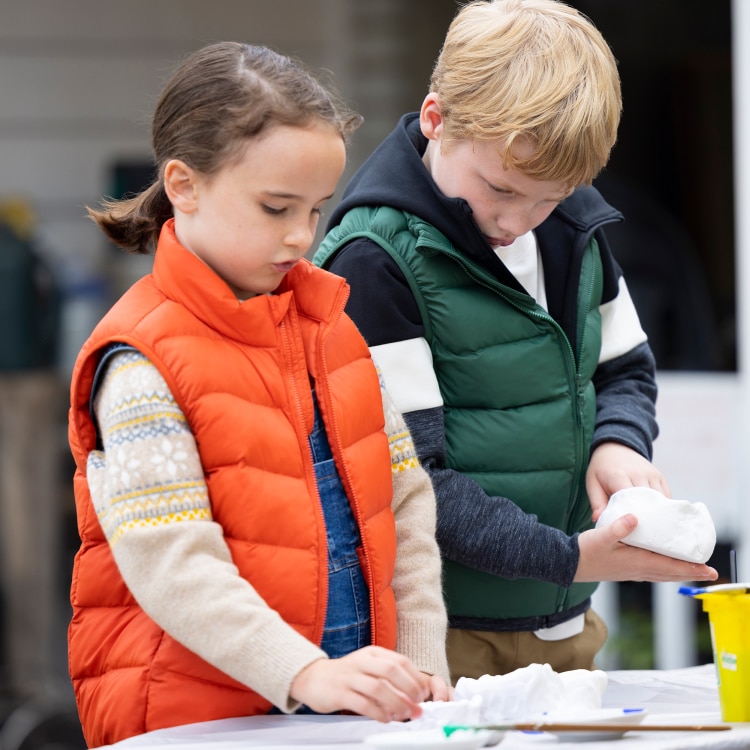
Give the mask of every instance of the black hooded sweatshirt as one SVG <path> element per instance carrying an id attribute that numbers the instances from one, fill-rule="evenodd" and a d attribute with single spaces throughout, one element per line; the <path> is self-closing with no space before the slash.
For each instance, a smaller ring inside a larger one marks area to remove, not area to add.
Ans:
<path id="1" fill-rule="evenodd" d="M 535 516 L 523 512 L 510 498 L 490 497 L 472 480 L 445 466 L 445 439 L 441 407 L 408 411 L 404 414 L 422 464 L 430 474 L 436 494 L 438 513 L 437 537 L 443 557 L 467 566 L 510 579 L 532 578 L 567 587 L 572 583 L 579 561 L 578 535 L 568 536 L 561 530 L 539 523 Z M 525 291 L 487 243 L 473 218 L 471 208 L 464 199 L 444 196 L 421 161 L 428 142 L 419 129 L 419 113 L 404 114 L 394 131 L 385 139 L 351 179 L 327 226 L 330 232 L 353 207 L 387 205 L 417 215 L 443 233 L 455 247 L 493 273 L 505 286 Z M 621 271 L 613 257 L 601 226 L 622 218 L 594 188 L 580 188 L 558 206 L 550 217 L 534 230 L 543 264 L 548 310 L 571 340 L 575 341 L 579 252 L 593 234 L 599 244 L 604 273 L 603 304 L 613 301 L 618 294 Z M 346 309 L 371 347 L 423 337 L 424 327 L 409 285 L 395 262 L 376 242 L 355 238 L 327 262 L 327 269 L 346 278 L 352 289 Z M 600 363 L 593 381 L 597 392 L 597 420 L 592 449 L 604 442 L 617 442 L 629 446 L 650 460 L 657 429 L 655 418 L 655 361 L 647 342 L 614 359 Z M 589 600 L 577 608 L 545 618 L 482 621 L 451 618 L 451 627 L 492 630 L 533 630 L 562 622 L 589 608 Z"/>

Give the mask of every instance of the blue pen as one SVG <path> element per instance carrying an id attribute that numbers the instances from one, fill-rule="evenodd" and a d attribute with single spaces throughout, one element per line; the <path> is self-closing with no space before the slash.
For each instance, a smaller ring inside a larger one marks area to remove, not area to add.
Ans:
<path id="1" fill-rule="evenodd" d="M 683 586 L 678 589 L 678 593 L 688 596 L 694 596 L 702 594 L 707 594 L 724 591 L 727 592 L 734 592 L 740 594 L 745 592 L 750 586 L 748 583 L 730 583 L 726 584 L 721 584 L 703 587 L 697 587 Z"/>

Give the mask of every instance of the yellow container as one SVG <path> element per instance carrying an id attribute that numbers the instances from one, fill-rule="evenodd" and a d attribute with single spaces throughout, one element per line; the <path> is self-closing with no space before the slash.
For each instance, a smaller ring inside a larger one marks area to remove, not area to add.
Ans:
<path id="1" fill-rule="evenodd" d="M 750 722 L 750 596 L 741 590 L 700 594 L 695 597 L 701 599 L 704 611 L 708 613 L 714 660 L 716 668 L 722 719 L 727 722 Z"/>

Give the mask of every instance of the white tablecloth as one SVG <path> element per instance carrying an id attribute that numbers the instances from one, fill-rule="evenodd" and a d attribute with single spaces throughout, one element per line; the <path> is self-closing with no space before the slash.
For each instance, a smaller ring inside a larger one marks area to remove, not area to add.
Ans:
<path id="1" fill-rule="evenodd" d="M 363 738 L 376 732 L 404 728 L 397 725 L 385 725 L 358 717 L 326 716 L 280 716 L 274 715 L 222 720 L 161 730 L 125 740 L 107 747 L 119 750 L 245 750 L 252 748 L 267 750 L 364 750 Z M 603 700 L 603 708 L 644 708 L 648 712 L 643 724 L 713 724 L 721 722 L 715 671 L 712 664 L 679 670 L 612 671 L 608 673 L 609 681 Z M 631 732 L 614 741 L 616 750 L 680 750 L 690 748 L 733 749 L 750 747 L 750 723 L 733 725 L 731 730 L 719 732 Z M 508 732 L 497 750 L 542 750 L 557 745 L 560 750 L 571 749 L 577 745 L 562 742 L 552 735 L 537 733 Z M 612 740 L 585 742 L 587 750 L 602 748 L 613 750 Z"/>

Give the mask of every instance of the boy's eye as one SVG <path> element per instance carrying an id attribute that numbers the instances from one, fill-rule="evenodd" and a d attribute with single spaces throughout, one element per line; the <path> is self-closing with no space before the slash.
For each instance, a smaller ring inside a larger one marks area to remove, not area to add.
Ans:
<path id="1" fill-rule="evenodd" d="M 495 186 L 490 184 L 489 187 L 494 193 L 499 194 L 505 196 L 509 196 L 513 194 L 511 190 L 507 190 L 507 189 Z"/>

